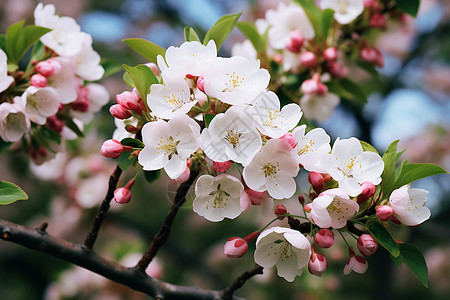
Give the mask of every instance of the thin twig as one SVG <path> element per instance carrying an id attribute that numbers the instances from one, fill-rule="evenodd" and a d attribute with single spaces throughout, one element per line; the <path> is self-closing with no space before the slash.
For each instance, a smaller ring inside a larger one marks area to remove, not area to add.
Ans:
<path id="1" fill-rule="evenodd" d="M 135 267 L 136 270 L 140 272 L 144 272 L 152 260 L 156 255 L 160 248 L 165 242 L 169 236 L 172 224 L 176 216 L 179 209 L 186 199 L 186 195 L 199 173 L 197 170 L 193 170 L 190 174 L 189 178 L 186 182 L 182 183 L 178 189 L 173 203 L 158 233 L 154 237 L 151 244 L 140 260 Z"/>
<path id="2" fill-rule="evenodd" d="M 229 300 L 233 298 L 233 293 L 244 285 L 249 279 L 258 274 L 263 274 L 263 267 L 260 266 L 256 264 L 253 269 L 247 271 L 242 274 L 231 283 L 231 285 L 224 290 L 223 293 L 222 299 L 225 300 Z"/>
<path id="3" fill-rule="evenodd" d="M 222 295 L 222 291 L 200 289 L 196 287 L 182 286 L 175 285 L 149 277 L 144 273 L 138 272 L 133 268 L 128 268 L 100 256 L 91 251 L 84 251 L 82 244 L 74 244 L 65 240 L 57 238 L 45 232 L 13 223 L 0 219 L 0 239 L 24 246 L 31 249 L 39 251 L 77 265 L 137 291 L 144 293 L 152 297 L 166 300 L 185 299 L 214 300 L 219 299 Z M 234 300 L 241 300 L 243 298 L 233 297 Z"/>
<path id="4" fill-rule="evenodd" d="M 110 203 L 114 196 L 114 192 L 117 187 L 117 184 L 122 173 L 122 171 L 118 164 L 113 172 L 110 176 L 109 180 L 109 184 L 107 193 L 103 201 L 95 218 L 93 226 L 91 230 L 87 235 L 82 245 L 83 249 L 88 250 L 92 250 L 93 247 L 98 235 L 100 228 L 108 210 L 110 206 Z"/>

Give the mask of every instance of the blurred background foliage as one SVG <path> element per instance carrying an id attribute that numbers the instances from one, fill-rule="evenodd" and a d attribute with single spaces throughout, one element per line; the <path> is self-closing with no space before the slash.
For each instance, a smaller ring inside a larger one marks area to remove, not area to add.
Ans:
<path id="1" fill-rule="evenodd" d="M 367 106 L 360 109 L 343 100 L 331 119 L 320 125 L 334 138 L 355 136 L 372 144 L 382 153 L 392 140 L 401 139 L 399 149 L 407 148 L 403 158 L 415 162 L 436 163 L 450 171 L 450 34 L 450 2 L 445 0 L 422 0 L 419 16 L 416 20 L 406 19 L 402 26 L 388 26 L 387 31 L 374 38 L 387 60 L 380 79 L 371 78 L 355 69 L 352 74 L 371 94 Z M 345 277 L 342 272 L 347 257 L 346 248 L 337 245 L 326 251 L 330 267 L 320 279 L 306 272 L 290 284 L 278 277 L 273 270 L 265 270 L 263 275 L 254 277 L 236 294 L 253 299 L 441 299 L 447 299 L 450 292 L 450 223 L 449 176 L 441 175 L 417 182 L 414 186 L 430 190 L 428 203 L 433 217 L 418 228 L 399 228 L 394 230 L 394 237 L 413 243 L 424 252 L 429 270 L 429 289 L 425 289 L 406 267 L 395 267 L 384 248 L 368 258 L 369 270 L 365 275 L 351 274 Z M 98 155 L 103 140 L 110 138 L 114 129 L 113 117 L 108 113 L 108 104 L 88 128 L 85 139 L 67 145 L 68 154 L 52 169 L 32 171 L 26 158 L 18 153 L 2 153 L 0 159 L 1 179 L 18 183 L 29 195 L 31 199 L 0 208 L 0 217 L 26 226 L 37 226 L 45 221 L 49 222 L 48 233 L 80 243 L 89 229 L 107 183 L 106 179 L 115 163 Z M 95 49 L 112 65 L 147 63 L 120 40 L 127 37 L 145 38 L 165 47 L 182 44 L 184 25 L 190 25 L 202 36 L 221 15 L 243 11 L 241 19 L 251 21 L 263 17 L 266 10 L 275 7 L 277 1 L 159 0 L 42 1 L 55 4 L 57 13 L 74 17 L 85 31 L 93 36 Z M 241 260 L 228 259 L 223 253 L 223 243 L 231 236 L 244 236 L 263 225 L 255 207 L 235 220 L 225 220 L 219 223 L 211 223 L 192 213 L 192 195 L 176 219 L 171 236 L 158 255 L 158 265 L 152 267 L 160 279 L 176 284 L 195 285 L 205 288 L 222 289 L 240 274 L 253 266 L 253 245 Z M 8 300 L 27 299 L 147 299 L 147 297 L 53 258 L 6 242 L 0 242 L 0 298 Z M 140 174 L 133 192 L 133 200 L 126 206 L 113 205 L 94 248 L 97 253 L 133 266 L 147 247 L 162 223 L 177 186 L 164 175 L 157 181 L 149 185 Z M 0 26 L 3 33 L 9 24 L 25 19 L 30 23 L 36 2 L 29 0 L 0 0 Z M 110 93 L 112 105 L 116 94 L 128 89 L 120 72 L 101 81 Z M 244 39 L 236 29 L 221 48 L 220 55 L 228 56 L 233 43 Z M 134 173 L 127 170 L 121 181 L 122 186 Z"/>

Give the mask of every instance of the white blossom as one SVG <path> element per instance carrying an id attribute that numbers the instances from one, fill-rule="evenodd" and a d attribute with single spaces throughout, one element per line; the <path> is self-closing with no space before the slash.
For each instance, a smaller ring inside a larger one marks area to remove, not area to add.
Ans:
<path id="1" fill-rule="evenodd" d="M 369 151 L 363 151 L 362 147 L 359 140 L 355 138 L 344 139 L 340 141 L 339 137 L 335 142 L 332 149 L 331 154 L 326 154 L 321 157 L 322 163 L 321 165 L 327 173 L 331 175 L 334 180 L 338 181 L 339 187 L 345 190 L 351 197 L 359 195 L 362 191 L 360 184 L 368 181 L 377 186 L 381 181 L 381 177 L 384 167 L 384 163 L 381 158 L 377 153 Z"/>
<path id="2" fill-rule="evenodd" d="M 0 49 L 0 92 L 2 92 L 8 88 L 14 81 L 13 77 L 12 76 L 8 76 L 7 69 L 7 57 L 3 50 Z"/>
<path id="3" fill-rule="evenodd" d="M 327 134 L 324 129 L 320 128 L 316 128 L 312 130 L 305 134 L 306 125 L 302 125 L 295 128 L 292 133 L 294 136 L 297 144 L 294 150 L 296 154 L 298 161 L 306 170 L 311 171 L 320 172 L 323 170 L 320 166 L 320 153 L 329 153 L 331 149 L 330 144 L 330 138 Z"/>
<path id="4" fill-rule="evenodd" d="M 223 162 L 230 160 L 246 165 L 251 161 L 253 157 L 259 150 L 262 144 L 261 138 L 252 119 L 249 120 L 248 115 L 243 112 L 243 108 L 235 106 L 228 109 L 225 113 L 221 113 L 215 116 L 209 125 L 209 127 L 204 129 L 201 135 L 201 148 L 212 161 Z"/>
<path id="5" fill-rule="evenodd" d="M 413 188 L 412 189 L 407 185 L 393 191 L 390 196 L 389 200 L 389 204 L 394 211 L 395 216 L 399 221 L 408 226 L 413 226 L 418 225 L 425 221 L 429 219 L 431 214 L 429 209 L 425 206 L 427 199 L 428 191 L 423 189 Z"/>
<path id="6" fill-rule="evenodd" d="M 195 198 L 193 204 L 193 210 L 198 214 L 213 222 L 217 222 L 222 220 L 225 218 L 234 219 L 242 213 L 249 204 L 249 196 L 245 193 L 243 184 L 239 180 L 232 176 L 227 174 L 222 174 L 216 177 L 208 175 L 202 175 L 197 181 L 195 188 Z"/>
<path id="7" fill-rule="evenodd" d="M 307 238 L 301 233 L 299 231 L 288 228 L 278 227 L 273 227 L 263 231 L 258 238 L 256 244 L 256 249 L 254 255 L 255 262 L 259 265 L 265 268 L 276 266 L 278 275 L 289 282 L 293 281 L 297 275 L 301 275 L 304 267 L 308 265 L 311 254 L 311 245 Z"/>
<path id="8" fill-rule="evenodd" d="M 354 20 L 363 12 L 364 8 L 364 0 L 320 0 L 320 8 L 324 9 L 328 8 L 335 11 L 334 17 L 337 22 L 341 24 L 346 24 L 350 23 Z"/>
<path id="9" fill-rule="evenodd" d="M 51 59 L 57 61 L 61 66 L 60 71 L 47 78 L 47 86 L 53 87 L 57 92 L 59 96 L 61 103 L 66 104 L 73 102 L 77 99 L 77 93 L 81 80 L 75 76 L 75 61 L 69 58 L 65 57 L 56 57 Z"/>
<path id="10" fill-rule="evenodd" d="M 245 181 L 249 188 L 261 192 L 267 190 L 270 196 L 276 199 L 290 198 L 296 192 L 296 183 L 294 179 L 299 170 L 299 167 L 295 157 L 290 152 L 291 149 L 288 143 L 278 139 L 273 139 L 268 141 L 265 145 L 254 157 L 250 164 L 244 168 L 243 175 Z"/>
<path id="11" fill-rule="evenodd" d="M 178 115 L 167 122 L 162 120 L 153 122 L 146 123 L 142 129 L 142 134 L 143 142 L 145 146 L 139 154 L 138 159 L 144 170 L 157 170 L 163 168 L 171 179 L 175 179 L 181 175 L 186 169 L 187 165 L 187 160 L 198 148 L 198 138 L 200 134 L 200 126 L 192 119 L 185 115 Z"/>
<path id="12" fill-rule="evenodd" d="M 356 202 L 349 198 L 348 194 L 343 190 L 338 188 L 326 190 L 312 201 L 311 211 L 308 217 L 315 224 L 322 228 L 332 227 L 336 229 L 343 228 L 346 224 L 348 219 L 352 217 L 358 212 L 359 206 Z"/>
<path id="13" fill-rule="evenodd" d="M 33 86 L 29 86 L 22 95 L 19 101 L 26 111 L 28 117 L 31 121 L 41 125 L 45 125 L 47 117 L 54 115 L 58 110 L 60 104 L 59 97 L 55 89 L 50 87 L 38 88 Z"/>
<path id="14" fill-rule="evenodd" d="M 104 73 L 104 69 L 100 64 L 101 58 L 99 54 L 92 48 L 92 38 L 88 33 L 81 32 L 80 37 L 82 41 L 82 49 L 72 58 L 75 60 L 76 70 L 76 74 L 85 80 L 89 81 L 93 81 L 101 79 Z"/>
<path id="15" fill-rule="evenodd" d="M 25 108 L 18 103 L 16 103 L 19 98 L 20 97 L 16 97 L 15 103 L 11 103 L 5 102 L 0 104 L 0 136 L 4 141 L 9 142 L 15 142 L 19 140 L 24 134 L 30 130 L 30 121 L 28 117 L 25 112 Z"/>
<path id="16" fill-rule="evenodd" d="M 235 43 L 232 47 L 231 52 L 232 56 L 242 56 L 250 60 L 256 60 L 257 58 L 257 53 L 253 45 L 250 40 L 246 40 L 241 43 Z"/>
<path id="17" fill-rule="evenodd" d="M 248 110 L 255 120 L 257 127 L 261 133 L 272 138 L 279 138 L 297 125 L 302 115 L 301 108 L 297 104 L 293 103 L 285 105 L 281 110 L 280 107 L 280 102 L 276 94 L 271 91 L 267 91 L 260 94 L 256 103 Z"/>
<path id="18" fill-rule="evenodd" d="M 308 119 L 315 120 L 321 122 L 325 121 L 332 116 L 334 110 L 339 103 L 340 99 L 338 95 L 332 93 L 328 93 L 324 95 L 308 94 L 303 95 L 300 101 L 300 105 L 305 115 Z"/>

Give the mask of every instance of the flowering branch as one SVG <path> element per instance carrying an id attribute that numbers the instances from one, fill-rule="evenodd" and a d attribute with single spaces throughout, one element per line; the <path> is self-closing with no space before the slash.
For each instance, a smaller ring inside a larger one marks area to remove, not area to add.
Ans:
<path id="1" fill-rule="evenodd" d="M 114 196 L 114 192 L 117 186 L 118 181 L 122 172 L 118 164 L 117 166 L 111 175 L 109 179 L 109 184 L 107 193 L 105 197 L 95 218 L 93 226 L 91 230 L 86 237 L 82 245 L 83 249 L 91 250 L 97 238 L 100 228 L 108 210 L 110 206 L 110 203 Z"/>
<path id="2" fill-rule="evenodd" d="M 178 286 L 152 278 L 134 268 L 128 268 L 100 256 L 91 251 L 86 251 L 82 244 L 74 244 L 70 242 L 50 235 L 41 228 L 30 228 L 0 219 L 0 235 L 1 239 L 24 246 L 28 248 L 42 252 L 69 262 L 92 271 L 109 279 L 155 298 L 167 300 L 174 299 L 219 299 L 223 291 L 205 290 L 196 287 Z M 234 297 L 228 298 L 238 300 L 243 298 Z"/>
<path id="3" fill-rule="evenodd" d="M 186 195 L 194 181 L 197 177 L 199 173 L 197 170 L 192 170 L 187 181 L 181 184 L 176 193 L 174 201 L 159 231 L 155 236 L 150 246 L 141 259 L 134 268 L 141 273 L 145 270 L 169 236 L 172 224 L 180 207 L 184 203 L 186 199 Z"/>
<path id="4" fill-rule="evenodd" d="M 254 276 L 259 274 L 263 274 L 263 267 L 260 266 L 256 264 L 251 270 L 247 271 L 242 274 L 232 282 L 230 286 L 225 289 L 223 293 L 223 300 L 229 300 L 233 298 L 233 292 L 242 287 L 245 283 L 245 282 Z"/>

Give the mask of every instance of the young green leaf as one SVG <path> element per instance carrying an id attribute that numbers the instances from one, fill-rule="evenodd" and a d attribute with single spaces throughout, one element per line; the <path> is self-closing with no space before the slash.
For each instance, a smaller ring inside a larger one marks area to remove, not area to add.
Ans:
<path id="1" fill-rule="evenodd" d="M 395 0 L 397 5 L 401 10 L 410 15 L 414 17 L 416 17 L 420 4 L 420 0 Z"/>
<path id="2" fill-rule="evenodd" d="M 166 50 L 158 45 L 144 39 L 138 38 L 129 38 L 123 40 L 127 45 L 128 46 L 148 60 L 156 64 L 157 62 L 157 56 L 160 55 L 164 58 Z"/>
<path id="3" fill-rule="evenodd" d="M 368 151 L 373 152 L 378 154 L 378 152 L 373 146 L 368 143 L 364 141 L 360 141 L 360 143 L 363 149 L 363 151 Z"/>
<path id="4" fill-rule="evenodd" d="M 374 66 L 370 63 L 365 61 L 359 60 L 357 60 L 356 63 L 357 65 L 368 73 L 375 77 L 375 78 L 380 79 L 380 76 L 378 72 Z"/>
<path id="5" fill-rule="evenodd" d="M 215 116 L 216 115 L 208 113 L 204 115 L 205 125 L 207 127 L 209 127 L 210 122 L 212 121 Z"/>
<path id="6" fill-rule="evenodd" d="M 33 25 L 29 25 L 22 30 L 17 41 L 16 48 L 15 47 L 17 61 L 19 61 L 29 48 L 40 39 L 40 37 L 51 31 L 52 29 L 47 28 Z"/>
<path id="7" fill-rule="evenodd" d="M 66 119 L 65 121 L 65 125 L 70 129 L 76 134 L 80 137 L 84 137 L 84 134 L 78 127 L 74 122 L 72 119 Z"/>
<path id="8" fill-rule="evenodd" d="M 117 73 L 121 71 L 122 69 L 122 65 L 113 60 L 109 59 L 102 59 L 100 63 L 104 70 L 104 73 L 102 78 L 105 78 Z"/>
<path id="9" fill-rule="evenodd" d="M 156 77 L 153 73 L 150 68 L 144 65 L 139 65 L 135 67 L 129 66 L 124 64 L 123 67 L 128 73 L 135 86 L 139 93 L 141 99 L 145 100 L 150 90 L 150 85 L 160 83 Z"/>
<path id="10" fill-rule="evenodd" d="M 184 33 L 185 41 L 196 41 L 201 42 L 201 41 L 198 35 L 192 27 L 186 26 L 184 29 Z"/>
<path id="11" fill-rule="evenodd" d="M 6 53 L 9 61 L 14 63 L 18 63 L 18 61 L 16 57 L 16 45 L 21 33 L 24 23 L 23 19 L 22 21 L 16 23 L 9 26 L 8 27 L 6 33 L 5 39 L 5 43 Z"/>
<path id="12" fill-rule="evenodd" d="M 368 100 L 366 95 L 359 85 L 352 81 L 346 78 L 342 78 L 344 79 L 339 80 L 340 85 L 353 96 L 349 99 L 355 100 L 362 103 L 367 103 Z"/>
<path id="13" fill-rule="evenodd" d="M 6 181 L 0 181 L 0 205 L 4 205 L 12 203 L 21 200 L 27 200 L 28 196 L 21 188 L 14 184 Z"/>
<path id="14" fill-rule="evenodd" d="M 130 138 L 125 138 L 121 140 L 121 144 L 125 146 L 129 146 L 135 148 L 144 148 L 145 145 L 139 140 L 138 139 Z"/>
<path id="15" fill-rule="evenodd" d="M 237 21 L 242 13 L 238 13 L 236 14 L 226 15 L 222 17 L 218 20 L 216 22 L 209 30 L 206 34 L 202 44 L 207 45 L 210 40 L 214 40 L 216 46 L 219 50 L 224 41 L 232 31 L 236 25 Z"/>
<path id="16" fill-rule="evenodd" d="M 237 25 L 238 28 L 252 44 L 256 50 L 258 52 L 265 51 L 266 46 L 265 41 L 259 33 L 254 23 L 250 22 L 238 22 Z"/>
<path id="17" fill-rule="evenodd" d="M 367 223 L 367 227 L 370 233 L 378 243 L 391 253 L 392 256 L 397 257 L 399 256 L 400 252 L 398 244 L 394 241 L 390 234 L 382 224 L 381 224 L 377 221 L 371 221 Z"/>
<path id="18" fill-rule="evenodd" d="M 161 174 L 161 169 L 157 170 L 151 171 L 145 171 L 144 169 L 144 175 L 147 182 L 151 183 L 153 182 L 159 178 Z"/>
<path id="19" fill-rule="evenodd" d="M 415 163 L 413 164 L 407 164 L 403 165 L 399 175 L 394 185 L 394 189 L 400 188 L 402 186 L 423 178 L 435 175 L 447 173 L 444 169 L 439 166 L 434 164 L 422 163 Z"/>
<path id="20" fill-rule="evenodd" d="M 124 82 L 131 88 L 135 88 L 135 85 L 128 72 L 126 71 L 125 71 L 122 77 L 123 77 Z"/>
<path id="21" fill-rule="evenodd" d="M 123 152 L 119 157 L 119 167 L 124 171 L 125 171 L 133 164 L 137 161 L 137 157 L 131 155 L 132 152 L 126 151 L 127 152 Z"/>
<path id="22" fill-rule="evenodd" d="M 393 190 L 395 182 L 395 169 L 397 149 L 397 145 L 400 140 L 396 140 L 389 145 L 382 158 L 384 164 L 384 168 L 382 176 L 381 188 L 383 193 L 383 199 L 387 198 Z"/>
<path id="23" fill-rule="evenodd" d="M 402 256 L 403 261 L 406 265 L 418 278 L 424 286 L 428 288 L 428 270 L 425 259 L 420 251 L 414 245 L 404 243 L 399 245 L 400 252 L 401 258 Z"/>
<path id="24" fill-rule="evenodd" d="M 334 18 L 334 11 L 330 9 L 326 9 L 322 11 L 322 35 L 323 39 L 326 39 L 328 35 L 330 29 L 332 25 Z"/>

